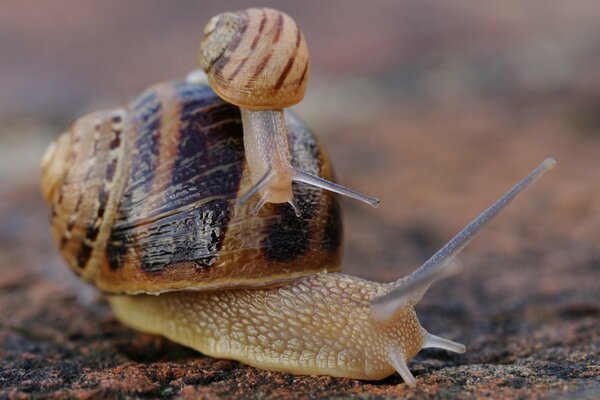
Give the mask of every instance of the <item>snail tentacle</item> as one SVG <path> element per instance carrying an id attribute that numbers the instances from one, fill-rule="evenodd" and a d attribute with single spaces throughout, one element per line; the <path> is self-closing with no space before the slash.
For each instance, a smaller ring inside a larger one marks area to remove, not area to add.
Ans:
<path id="1" fill-rule="evenodd" d="M 466 346 L 460 343 L 452 341 L 448 339 L 441 337 L 425 332 L 422 348 L 433 348 L 442 349 L 453 352 L 463 354 L 466 350 Z"/>
<path id="2" fill-rule="evenodd" d="M 297 218 L 301 216 L 301 211 L 299 206 L 295 198 L 293 196 L 288 202 L 293 209 Z"/>
<path id="3" fill-rule="evenodd" d="M 258 183 L 257 183 L 249 190 L 237 200 L 238 205 L 243 205 L 252 197 L 257 193 L 267 187 L 270 181 L 274 178 L 275 174 L 268 170 L 266 174 L 262 177 Z"/>
<path id="4" fill-rule="evenodd" d="M 394 347 L 390 349 L 388 356 L 390 363 L 398 373 L 403 379 L 408 386 L 413 387 L 416 385 L 416 381 L 409 368 L 404 357 L 402 350 Z"/>
<path id="5" fill-rule="evenodd" d="M 475 236 L 491 219 L 497 215 L 524 190 L 529 187 L 545 173 L 556 166 L 556 161 L 552 158 L 548 158 L 515 185 L 470 223 L 420 267 L 409 276 L 391 284 L 396 287 L 384 295 L 375 298 L 372 302 L 372 310 L 375 317 L 381 320 L 387 320 L 401 307 L 408 303 L 415 305 L 421 298 L 433 282 L 449 275 L 452 271 L 452 261 L 468 244 Z"/>
<path id="6" fill-rule="evenodd" d="M 376 208 L 380 205 L 380 199 L 366 195 L 346 187 L 311 174 L 298 168 L 293 168 L 293 181 L 301 182 L 333 192 L 362 201 Z"/>
<path id="7" fill-rule="evenodd" d="M 259 212 L 262 207 L 267 203 L 270 196 L 270 194 L 268 191 L 263 193 L 261 197 L 252 210 L 252 214 L 256 216 Z"/>

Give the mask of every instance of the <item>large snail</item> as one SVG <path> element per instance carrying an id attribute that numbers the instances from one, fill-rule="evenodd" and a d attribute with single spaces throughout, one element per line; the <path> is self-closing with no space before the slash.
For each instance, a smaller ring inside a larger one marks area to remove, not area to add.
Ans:
<path id="1" fill-rule="evenodd" d="M 413 308 L 433 281 L 446 275 L 452 258 L 465 246 L 479 229 L 530 183 L 555 164 L 549 158 L 462 231 L 412 275 L 386 285 L 335 272 L 340 269 L 341 222 L 338 202 L 334 195 L 312 185 L 290 185 L 300 213 L 299 217 L 285 204 L 268 204 L 258 213 L 238 199 L 254 185 L 245 136 L 244 111 L 220 98 L 210 87 L 194 78 L 155 85 L 125 107 L 92 113 L 78 120 L 48 148 L 42 161 L 41 191 L 50 208 L 53 236 L 66 262 L 81 278 L 105 291 L 115 315 L 125 324 L 142 331 L 159 334 L 215 357 L 233 359 L 261 368 L 303 374 L 320 374 L 374 380 L 399 372 L 409 386 L 416 383 L 406 364 L 421 348 L 436 347 L 463 353 L 465 346 L 430 334 L 420 326 Z M 291 114 L 285 111 L 285 142 L 289 147 L 292 165 L 323 180 L 333 180 L 331 165 L 313 134 Z M 271 10 L 248 10 L 248 15 L 275 12 Z"/>
<path id="2" fill-rule="evenodd" d="M 362 194 L 315 175 L 292 163 L 288 140 L 286 119 L 283 109 L 299 102 L 303 99 L 309 73 L 309 54 L 304 36 L 295 21 L 284 13 L 270 8 L 252 8 L 243 11 L 223 13 L 212 18 L 205 28 L 205 36 L 200 47 L 199 64 L 206 71 L 211 87 L 220 97 L 240 108 L 244 134 L 244 147 L 253 186 L 238 200 L 243 204 L 257 192 L 262 195 L 253 210 L 256 214 L 266 202 L 289 203 L 299 216 L 300 210 L 292 193 L 291 181 L 303 182 L 361 200 L 377 207 L 380 200 Z"/>

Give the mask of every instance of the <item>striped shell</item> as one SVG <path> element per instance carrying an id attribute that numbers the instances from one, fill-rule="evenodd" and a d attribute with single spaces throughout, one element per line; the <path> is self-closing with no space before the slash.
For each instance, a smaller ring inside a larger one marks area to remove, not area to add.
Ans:
<path id="1" fill-rule="evenodd" d="M 199 58 L 200 65 L 207 73 L 211 87 L 223 99 L 240 107 L 257 110 L 285 108 L 300 102 L 304 96 L 309 72 L 309 55 L 305 39 L 296 22 L 286 14 L 270 8 L 253 8 L 235 13 L 224 13 L 212 18 L 205 29 L 205 36 L 201 44 Z"/>
<path id="2" fill-rule="evenodd" d="M 43 160 L 42 191 L 50 206 L 53 235 L 62 255 L 73 270 L 84 279 L 109 292 L 126 293 L 158 293 L 173 290 L 218 288 L 222 287 L 268 285 L 325 270 L 339 269 L 341 234 L 339 207 L 336 199 L 330 194 L 306 185 L 294 186 L 294 194 L 302 211 L 299 219 L 287 205 L 269 204 L 256 217 L 251 214 L 252 205 L 237 206 L 236 198 L 249 189 L 250 183 L 244 151 L 239 108 L 222 101 L 207 85 L 183 81 L 158 84 L 148 90 L 125 108 L 95 112 L 81 118 L 49 148 Z M 292 116 L 288 115 L 293 163 L 305 170 L 331 180 L 332 169 L 314 136 Z"/>

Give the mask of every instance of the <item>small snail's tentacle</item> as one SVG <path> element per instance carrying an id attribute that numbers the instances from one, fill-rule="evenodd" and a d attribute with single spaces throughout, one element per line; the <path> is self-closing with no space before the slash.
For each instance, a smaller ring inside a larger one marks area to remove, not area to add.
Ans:
<path id="1" fill-rule="evenodd" d="M 376 198 L 368 196 L 338 184 L 326 180 L 314 175 L 308 173 L 297 168 L 293 168 L 293 181 L 301 182 L 346 196 L 352 198 L 362 201 L 374 207 L 378 207 L 380 204 L 380 200 Z"/>
<path id="2" fill-rule="evenodd" d="M 274 178 L 275 174 L 269 169 L 266 174 L 249 190 L 237 200 L 238 205 L 243 205 L 253 196 L 258 192 L 266 188 L 271 180 Z"/>
<path id="3" fill-rule="evenodd" d="M 267 191 L 263 193 L 260 199 L 255 206 L 252 211 L 253 216 L 254 215 L 258 215 L 259 212 L 262 207 L 267 203 L 270 196 L 270 193 Z"/>
<path id="4" fill-rule="evenodd" d="M 403 379 L 408 386 L 413 387 L 416 385 L 415 379 L 408 367 L 402 351 L 397 348 L 391 348 L 388 355 L 389 361 L 394 368 Z"/>
<path id="5" fill-rule="evenodd" d="M 288 205 L 289 203 L 293 209 L 297 218 L 301 216 L 301 211 L 297 202 L 295 198 L 293 198 L 288 201 Z"/>
<path id="6" fill-rule="evenodd" d="M 457 353 L 465 353 L 466 349 L 465 345 L 435 335 L 425 332 L 423 344 L 422 348 L 435 348 L 442 349 Z"/>
<path id="7" fill-rule="evenodd" d="M 555 167 L 556 161 L 549 157 L 523 179 L 513 187 L 469 224 L 419 268 L 409 276 L 394 283 L 394 289 L 384 295 L 374 299 L 372 309 L 375 317 L 381 320 L 387 320 L 394 314 L 396 310 L 407 302 L 413 305 L 417 303 L 432 283 L 437 280 L 448 275 L 451 271 L 451 261 L 473 238 L 485 225 L 526 188 L 532 184 L 546 172 Z"/>

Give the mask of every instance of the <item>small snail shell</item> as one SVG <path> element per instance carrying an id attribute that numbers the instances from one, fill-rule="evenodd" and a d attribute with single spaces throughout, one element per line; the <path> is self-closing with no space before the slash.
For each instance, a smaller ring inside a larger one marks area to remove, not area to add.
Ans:
<path id="1" fill-rule="evenodd" d="M 212 88 L 224 100 L 240 107 L 255 110 L 270 110 L 286 108 L 298 103 L 303 99 L 309 74 L 309 53 L 303 34 L 296 22 L 285 13 L 269 8 L 252 8 L 236 13 L 229 12 L 213 17 L 205 27 L 204 38 L 200 47 L 199 64 L 207 73 Z"/>
<path id="2" fill-rule="evenodd" d="M 374 206 L 379 205 L 379 200 L 359 193 L 311 174 L 292 164 L 288 141 L 287 126 L 283 109 L 301 101 L 305 92 L 309 71 L 309 54 L 303 34 L 294 20 L 283 12 L 268 8 L 252 8 L 235 13 L 229 12 L 214 16 L 205 27 L 204 38 L 200 46 L 199 59 L 200 66 L 206 71 L 209 83 L 215 92 L 224 100 L 240 107 L 244 132 L 244 144 L 253 187 L 239 200 L 242 204 L 259 191 L 262 196 L 253 210 L 256 214 L 266 202 L 288 203 L 293 207 L 297 216 L 301 214 L 291 190 L 292 181 L 302 182 L 358 199 Z"/>

